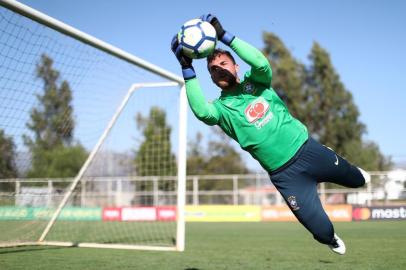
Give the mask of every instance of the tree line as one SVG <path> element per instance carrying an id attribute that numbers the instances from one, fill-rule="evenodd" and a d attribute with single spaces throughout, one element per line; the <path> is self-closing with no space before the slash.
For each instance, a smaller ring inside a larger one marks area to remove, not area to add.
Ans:
<path id="1" fill-rule="evenodd" d="M 362 136 L 366 134 L 366 126 L 359 119 L 359 112 L 351 93 L 342 82 L 332 63 L 328 52 L 315 41 L 309 55 L 310 65 L 306 66 L 294 58 L 278 36 L 272 33 L 266 32 L 263 34 L 264 46 L 263 53 L 270 61 L 273 71 L 273 87 L 287 104 L 290 111 L 293 115 L 307 125 L 310 134 L 323 144 L 332 148 L 339 154 L 358 166 L 362 167 L 367 170 L 378 171 L 391 169 L 392 164 L 391 159 L 382 154 L 378 146 L 375 142 L 364 140 Z"/>
<path id="2" fill-rule="evenodd" d="M 33 178 L 60 177 L 72 177 L 77 173 L 84 160 L 87 155 L 85 148 L 73 138 L 75 123 L 73 116 L 72 93 L 69 83 L 65 80 L 61 81 L 59 72 L 53 68 L 53 60 L 48 56 L 43 54 L 36 66 L 35 73 L 36 77 L 43 82 L 43 89 L 36 96 L 39 105 L 31 109 L 30 114 L 30 118 L 26 125 L 27 129 L 30 131 L 30 135 L 24 133 L 22 139 L 30 154 L 31 163 L 28 170 L 23 177 Z M 16 147 L 12 137 L 6 135 L 4 131 L 0 129 L 0 152 L 2 156 L 0 162 L 0 178 L 12 178 L 21 176 L 18 172 L 16 161 Z"/>
<path id="3" fill-rule="evenodd" d="M 274 73 L 272 86 L 278 94 L 287 104 L 292 114 L 307 125 L 310 134 L 322 143 L 332 148 L 341 155 L 367 170 L 388 170 L 392 165 L 390 158 L 382 154 L 377 144 L 363 139 L 367 128 L 359 119 L 359 112 L 350 92 L 342 82 L 332 63 L 328 52 L 315 41 L 309 54 L 310 65 L 305 65 L 293 57 L 279 37 L 266 31 L 263 36 L 264 44 L 263 52 L 270 62 Z M 43 92 L 37 95 L 38 105 L 31 109 L 29 122 L 25 124 L 30 133 L 23 135 L 23 140 L 31 156 L 30 168 L 23 177 L 72 177 L 76 175 L 88 155 L 86 149 L 74 137 L 75 121 L 73 116 L 72 91 L 68 82 L 61 79 L 61 75 L 53 66 L 53 59 L 43 54 L 35 69 L 36 77 L 43 82 Z M 143 138 L 139 148 L 135 151 L 133 164 L 137 175 L 145 176 L 150 175 L 176 175 L 176 157 L 172 152 L 170 136 L 172 130 L 166 119 L 165 111 L 158 107 L 152 107 L 147 117 L 139 114 L 135 117 L 135 126 L 141 133 Z M 187 171 L 188 175 L 209 174 L 242 174 L 250 172 L 236 149 L 231 145 L 230 140 L 215 127 L 213 131 L 215 138 L 208 141 L 207 145 L 202 145 L 202 134 L 198 132 L 188 144 Z M 0 178 L 13 178 L 19 176 L 16 163 L 16 148 L 13 138 L 0 129 Z M 148 152 L 151 148 L 159 149 L 159 156 Z"/>

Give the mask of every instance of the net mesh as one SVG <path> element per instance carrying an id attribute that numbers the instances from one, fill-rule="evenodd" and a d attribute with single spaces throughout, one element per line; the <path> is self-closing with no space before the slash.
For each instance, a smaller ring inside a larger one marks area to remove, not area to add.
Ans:
<path id="1" fill-rule="evenodd" d="M 0 6 L 0 150 L 0 213 L 1 243 L 14 243 L 38 240 L 75 177 L 133 83 L 163 82 L 160 77 L 26 18 Z M 179 88 L 160 87 L 136 90 L 87 169 L 46 237 L 45 241 L 57 241 L 154 245 L 174 246 L 176 231 L 176 208 L 177 152 Z"/>

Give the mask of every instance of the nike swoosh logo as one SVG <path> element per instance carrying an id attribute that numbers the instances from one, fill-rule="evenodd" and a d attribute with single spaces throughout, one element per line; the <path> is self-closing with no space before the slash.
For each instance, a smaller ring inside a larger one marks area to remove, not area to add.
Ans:
<path id="1" fill-rule="evenodd" d="M 335 155 L 336 159 L 336 162 L 333 163 L 337 166 L 338 166 L 339 162 L 337 155 Z"/>

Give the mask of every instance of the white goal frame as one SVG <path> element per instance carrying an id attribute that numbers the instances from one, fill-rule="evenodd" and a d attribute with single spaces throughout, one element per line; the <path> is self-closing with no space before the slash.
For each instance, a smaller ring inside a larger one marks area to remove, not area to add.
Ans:
<path id="1" fill-rule="evenodd" d="M 70 26 L 47 15 L 14 0 L 0 0 L 0 5 L 14 12 L 26 17 L 66 35 L 123 60 L 129 63 L 144 69 L 165 79 L 170 80 L 165 82 L 143 83 L 137 83 L 132 85 L 111 119 L 97 143 L 89 155 L 86 161 L 75 178 L 39 239 L 35 242 L 23 242 L 9 243 L 5 245 L 0 245 L 2 247 L 37 245 L 71 246 L 86 247 L 127 249 L 145 250 L 184 251 L 185 247 L 185 220 L 184 216 L 185 206 L 186 182 L 186 156 L 187 134 L 187 104 L 186 91 L 183 78 L 150 63 L 103 41 Z M 77 185 L 98 151 L 134 92 L 142 88 L 167 87 L 172 87 L 175 86 L 180 87 L 179 106 L 179 132 L 178 143 L 177 194 L 177 217 L 176 240 L 176 246 L 172 247 L 148 246 L 115 244 L 83 243 L 44 241 L 45 238 Z"/>

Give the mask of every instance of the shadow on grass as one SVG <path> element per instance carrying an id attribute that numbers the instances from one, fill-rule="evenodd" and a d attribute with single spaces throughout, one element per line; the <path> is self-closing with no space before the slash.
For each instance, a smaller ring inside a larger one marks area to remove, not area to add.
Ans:
<path id="1" fill-rule="evenodd" d="M 64 247 L 46 246 L 41 247 L 35 246 L 30 246 L 28 247 L 24 247 L 6 248 L 0 248 L 0 255 L 3 254 L 16 253 L 25 252 L 40 251 L 54 249 L 60 249 L 75 248 L 73 247 Z"/>
<path id="2" fill-rule="evenodd" d="M 197 268 L 186 268 L 183 270 L 200 270 Z"/>
<path id="3" fill-rule="evenodd" d="M 319 262 L 326 264 L 330 264 L 334 262 L 331 261 L 323 260 L 319 260 Z"/>

